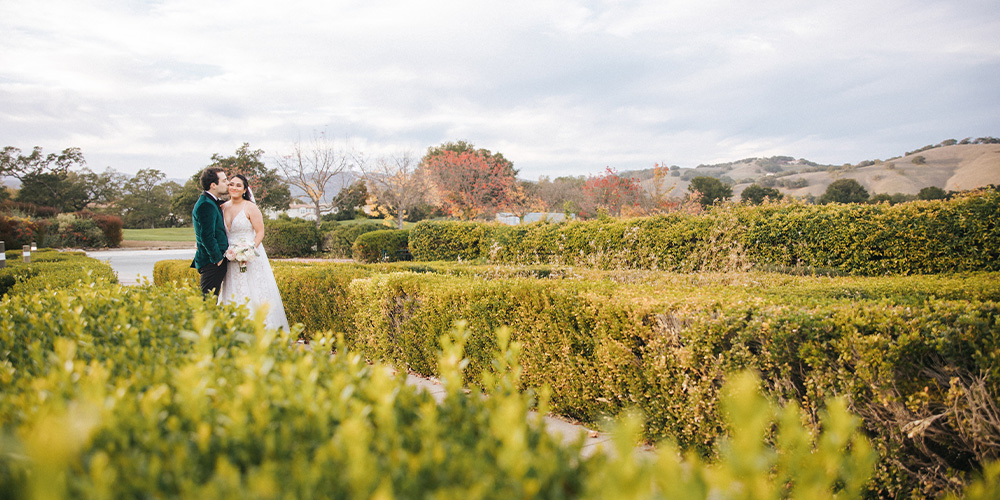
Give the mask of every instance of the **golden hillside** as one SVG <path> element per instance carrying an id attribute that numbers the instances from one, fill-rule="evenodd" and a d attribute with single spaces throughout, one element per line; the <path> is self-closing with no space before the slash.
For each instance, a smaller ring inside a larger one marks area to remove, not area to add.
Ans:
<path id="1" fill-rule="evenodd" d="M 934 186 L 950 191 L 962 191 L 993 184 L 1000 185 L 1000 144 L 971 144 L 940 147 L 862 167 L 850 167 L 834 168 L 826 171 L 789 175 L 788 179 L 804 178 L 809 182 L 808 186 L 796 189 L 780 189 L 796 197 L 812 194 L 818 196 L 825 192 L 827 185 L 839 178 L 854 178 L 871 193 L 890 193 L 917 194 L 923 187 Z"/>
<path id="2" fill-rule="evenodd" d="M 699 166 L 693 169 L 680 169 L 675 176 L 667 177 L 660 190 L 669 192 L 668 196 L 682 196 L 686 194 L 690 179 L 699 176 L 708 176 L 718 178 L 733 186 L 734 198 L 738 199 L 743 189 L 753 183 L 776 187 L 782 192 L 797 198 L 822 195 L 830 183 L 841 178 L 855 179 L 873 195 L 880 193 L 916 195 L 922 188 L 933 186 L 949 191 L 962 191 L 989 185 L 1000 185 L 1000 144 L 958 144 L 947 146 L 937 146 L 893 159 L 861 162 L 857 165 L 819 165 L 805 160 L 788 157 L 750 158 L 729 163 Z M 637 177 L 648 191 L 653 191 L 652 168 L 643 171 L 623 172 L 624 175 Z"/>

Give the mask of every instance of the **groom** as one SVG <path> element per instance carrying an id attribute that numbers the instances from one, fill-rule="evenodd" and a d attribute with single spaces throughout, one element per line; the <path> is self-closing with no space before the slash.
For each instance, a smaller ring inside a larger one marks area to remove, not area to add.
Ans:
<path id="1" fill-rule="evenodd" d="M 224 255 L 229 245 L 222 213 L 220 205 L 225 201 L 219 198 L 228 192 L 227 176 L 222 168 L 210 167 L 201 172 L 200 181 L 204 191 L 194 206 L 192 215 L 197 247 L 191 267 L 196 268 L 200 275 L 200 286 L 204 296 L 211 293 L 217 296 L 228 267 Z"/>

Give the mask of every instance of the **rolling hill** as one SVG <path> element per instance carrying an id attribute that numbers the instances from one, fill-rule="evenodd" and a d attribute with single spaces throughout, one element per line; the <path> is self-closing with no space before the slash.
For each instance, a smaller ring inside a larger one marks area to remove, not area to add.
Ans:
<path id="1" fill-rule="evenodd" d="M 830 183 L 841 178 L 855 179 L 873 195 L 878 193 L 914 195 L 927 186 L 939 187 L 947 191 L 959 191 L 973 189 L 991 184 L 1000 185 L 1000 143 L 971 144 L 929 146 L 896 158 L 861 162 L 855 165 L 820 165 L 807 160 L 788 157 L 750 158 L 729 163 L 699 166 L 691 169 L 680 169 L 677 177 L 667 177 L 662 187 L 670 191 L 668 197 L 686 194 L 690 179 L 700 176 L 716 177 L 733 186 L 734 198 L 745 188 L 754 182 L 778 188 L 783 193 L 799 198 L 822 195 Z M 620 175 L 637 177 L 647 190 L 653 190 L 653 169 L 625 172 Z"/>

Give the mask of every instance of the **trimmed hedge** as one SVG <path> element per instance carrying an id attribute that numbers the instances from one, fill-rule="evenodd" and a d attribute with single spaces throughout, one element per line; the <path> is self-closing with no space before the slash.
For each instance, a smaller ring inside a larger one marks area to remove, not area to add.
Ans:
<path id="1" fill-rule="evenodd" d="M 320 235 L 314 223 L 307 221 L 296 221 L 266 220 L 265 236 L 262 242 L 268 255 L 275 257 L 299 257 L 312 254 L 316 252 L 320 243 Z"/>
<path id="2" fill-rule="evenodd" d="M 96 223 L 103 233 L 106 246 L 114 248 L 119 247 L 123 239 L 123 222 L 121 218 L 117 216 L 101 214 L 84 210 L 76 213 L 78 217 L 92 220 Z"/>
<path id="3" fill-rule="evenodd" d="M 0 241 L 4 241 L 7 249 L 11 249 L 20 248 L 24 245 L 30 245 L 32 242 L 41 243 L 47 227 L 46 222 L 24 217 L 15 216 L 0 214 Z"/>
<path id="4" fill-rule="evenodd" d="M 815 427 L 826 397 L 844 394 L 861 417 L 882 457 L 870 493 L 880 496 L 936 495 L 967 479 L 980 466 L 999 457 L 987 443 L 1000 438 L 994 431 L 974 430 L 969 422 L 989 422 L 977 397 L 995 404 L 1000 384 L 1000 274 L 866 278 L 819 278 L 762 273 L 672 274 L 643 271 L 604 271 L 510 268 L 432 263 L 364 265 L 277 265 L 275 271 L 290 321 L 304 323 L 309 331 L 343 331 L 350 349 L 432 377 L 438 375 L 435 363 L 439 337 L 458 320 L 466 321 L 471 335 L 466 343 L 470 374 L 490 369 L 497 344 L 496 329 L 507 324 L 522 346 L 523 388 L 551 387 L 554 411 L 590 423 L 635 407 L 646 415 L 645 437 L 676 439 L 682 447 L 712 454 L 725 427 L 717 404 L 719 390 L 729 371 L 745 369 L 758 370 L 771 397 L 803 406 Z M 907 426 L 913 422 L 923 422 L 921 429 Z"/>
<path id="5" fill-rule="evenodd" d="M 894 205 L 827 205 L 819 206 L 785 203 L 760 206 L 730 205 L 715 208 L 700 216 L 675 214 L 636 219 L 605 219 L 510 226 L 488 223 L 420 221 L 411 231 L 411 251 L 415 259 L 425 261 L 462 259 L 515 264 L 543 263 L 590 266 L 606 269 L 645 269 L 678 271 L 763 269 L 776 267 L 832 269 L 855 275 L 914 274 L 966 271 L 1000 271 L 1000 192 L 985 190 L 947 201 L 920 201 Z"/>
<path id="6" fill-rule="evenodd" d="M 4 453 L 0 454 L 0 495 L 9 498 L 497 498 L 655 499 L 670 490 L 681 500 L 698 500 L 741 491 L 752 478 L 756 498 L 810 497 L 813 492 L 837 491 L 841 499 L 859 498 L 875 457 L 842 400 L 831 402 L 822 433 L 812 434 L 799 423 L 805 416 L 794 405 L 780 409 L 754 391 L 759 382 L 749 375 L 736 376 L 723 397 L 732 431 L 722 448 L 734 450 L 711 463 L 681 455 L 667 442 L 658 456 L 634 457 L 635 420 L 626 420 L 616 433 L 614 457 L 600 452 L 582 457 L 582 438 L 567 446 L 546 431 L 544 422 L 527 412 L 535 406 L 544 414 L 547 400 L 517 393 L 520 346 L 501 337 L 493 364 L 500 375 L 484 378 L 488 398 L 462 391 L 464 331 L 458 329 L 442 339 L 438 364 L 445 390 L 442 401 L 406 385 L 405 376 L 376 363 L 373 367 L 328 337 L 316 340 L 314 353 L 292 347 L 290 337 L 247 320 L 237 306 L 217 306 L 195 292 L 171 287 L 95 287 L 0 300 L 0 432 Z M 773 427 L 774 444 L 768 443 L 762 430 Z"/>
<path id="7" fill-rule="evenodd" d="M 393 262 L 401 260 L 409 260 L 408 245 L 409 230 L 380 230 L 362 234 L 358 236 L 353 245 L 353 260 L 364 263 L 387 262 Z"/>
<path id="8" fill-rule="evenodd" d="M 35 241 L 39 247 L 60 248 L 68 247 L 77 248 L 83 247 L 88 248 L 119 247 L 122 240 L 122 220 L 118 217 L 99 214 L 87 211 L 74 213 L 57 214 L 54 218 L 36 219 L 0 214 L 0 239 L 10 248 L 17 248 Z"/>
<path id="9" fill-rule="evenodd" d="M 18 295 L 37 292 L 47 288 L 52 289 L 72 288 L 79 283 L 117 283 L 117 276 L 108 264 L 89 258 L 83 252 L 61 252 L 50 250 L 38 250 L 31 253 L 31 263 L 24 263 L 21 250 L 12 250 L 5 253 L 7 266 L 0 270 L 0 296 L 11 295 Z"/>
<path id="10" fill-rule="evenodd" d="M 358 236 L 370 232 L 387 229 L 384 224 L 377 222 L 361 222 L 363 223 L 345 224 L 339 224 L 333 230 L 326 232 L 323 236 L 322 251 L 330 253 L 333 257 L 344 258 L 352 258 L 353 245 Z"/>

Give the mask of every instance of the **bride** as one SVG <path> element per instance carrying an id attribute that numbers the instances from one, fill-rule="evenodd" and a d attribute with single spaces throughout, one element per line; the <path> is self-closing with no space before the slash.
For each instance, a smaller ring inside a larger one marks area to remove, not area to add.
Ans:
<path id="1" fill-rule="evenodd" d="M 228 190 L 231 199 L 222 205 L 226 231 L 230 244 L 226 256 L 229 260 L 227 272 L 220 291 L 219 304 L 232 303 L 246 303 L 252 315 L 261 307 L 267 307 L 267 313 L 263 323 L 269 328 L 288 330 L 289 326 L 276 282 L 264 248 L 261 243 L 264 237 L 264 227 L 262 213 L 255 203 L 252 192 L 245 177 L 238 174 L 230 179 Z M 244 264 L 236 261 L 233 254 L 241 248 L 256 250 L 256 256 Z M 245 269 L 241 273 L 241 265 Z"/>

